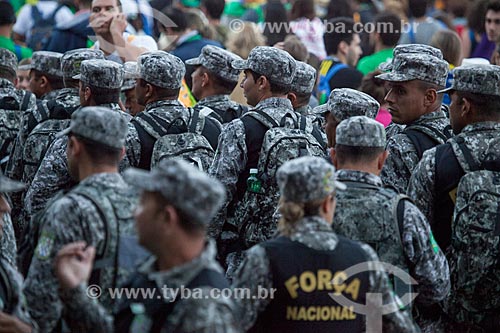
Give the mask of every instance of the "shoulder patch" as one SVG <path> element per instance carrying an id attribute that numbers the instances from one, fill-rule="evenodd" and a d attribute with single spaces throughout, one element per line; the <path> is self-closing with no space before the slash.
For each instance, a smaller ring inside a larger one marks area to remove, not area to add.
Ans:
<path id="1" fill-rule="evenodd" d="M 54 235 L 48 232 L 43 231 L 38 243 L 35 254 L 37 258 L 41 260 L 45 260 L 48 259 L 51 253 L 54 242 Z"/>

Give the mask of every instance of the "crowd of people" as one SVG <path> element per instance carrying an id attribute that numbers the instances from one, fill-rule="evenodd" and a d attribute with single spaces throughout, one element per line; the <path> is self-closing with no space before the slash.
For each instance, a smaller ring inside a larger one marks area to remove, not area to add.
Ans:
<path id="1" fill-rule="evenodd" d="M 227 2 L 219 0 L 146 1 L 90 0 L 29 2 L 0 0 L 0 326 L 0 332 L 436 332 L 492 333 L 500 331 L 500 65 L 500 1 L 494 0 L 474 1 L 334 1 L 324 4 L 312 0 Z M 377 29 L 361 31 L 369 22 Z"/>

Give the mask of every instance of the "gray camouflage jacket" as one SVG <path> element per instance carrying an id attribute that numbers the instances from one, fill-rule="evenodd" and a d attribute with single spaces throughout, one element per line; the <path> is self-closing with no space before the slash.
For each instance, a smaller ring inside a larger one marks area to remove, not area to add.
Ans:
<path id="1" fill-rule="evenodd" d="M 246 251 L 245 259 L 244 259 L 234 278 L 232 288 L 249 288 L 253 295 L 258 288 L 270 290 L 273 286 L 272 273 L 266 251 L 262 246 L 257 245 Z M 290 239 L 301 243 L 312 249 L 319 250 L 334 250 L 338 243 L 338 237 L 327 222 L 318 216 L 308 216 L 297 223 Z M 401 302 L 393 294 L 390 288 L 387 276 L 379 266 L 372 262 L 379 260 L 376 254 L 367 244 L 361 243 L 360 244 L 373 266 L 369 277 L 371 293 L 382 293 L 384 304 L 395 302 Z M 241 321 L 242 326 L 246 331 L 253 326 L 260 314 L 270 302 L 269 298 L 250 298 L 237 299 L 237 314 Z M 383 317 L 383 332 L 420 332 L 412 320 L 407 310 L 399 310 Z"/>
<path id="2" fill-rule="evenodd" d="M 92 187 L 97 189 L 100 193 L 111 192 L 117 197 L 108 196 L 109 200 L 115 203 L 122 202 L 129 202 L 130 204 L 119 209 L 121 216 L 130 216 L 130 224 L 120 226 L 120 235 L 134 229 L 132 211 L 137 202 L 137 197 L 133 195 L 128 185 L 118 173 L 101 173 L 92 175 L 81 181 L 77 187 L 52 203 L 43 214 L 40 220 L 41 225 L 40 236 L 25 282 L 25 293 L 30 306 L 30 313 L 37 322 L 43 332 L 49 332 L 53 330 L 62 315 L 63 306 L 58 297 L 58 291 L 59 285 L 53 269 L 55 256 L 62 246 L 69 243 L 83 240 L 96 247 L 96 254 L 104 253 L 105 239 L 109 237 L 109 249 L 115 249 L 117 240 L 116 229 L 109 220 L 109 236 L 106 232 L 106 225 L 96 207 L 90 200 L 74 191 L 84 187 Z M 103 277 L 107 283 L 102 289 L 112 287 L 112 277 Z M 106 304 L 111 311 L 109 296 Z M 122 281 L 124 277 L 120 276 L 118 281 Z M 106 301 L 102 297 L 101 302 Z"/>
<path id="3" fill-rule="evenodd" d="M 384 184 L 394 187 L 400 193 L 406 193 L 409 181 L 412 173 L 419 161 L 418 155 L 415 147 L 407 135 L 403 133 L 398 133 L 389 137 L 386 146 L 386 150 L 390 153 L 382 170 L 381 177 Z M 441 132 L 449 125 L 449 121 L 443 111 L 439 110 L 422 116 L 410 125 L 424 124 L 434 128 Z"/>
<path id="4" fill-rule="evenodd" d="M 219 333 L 240 333 L 238 322 L 240 318 L 235 316 L 233 302 L 230 298 L 222 297 L 205 297 L 210 289 L 202 287 L 203 297 L 183 299 L 176 304 L 172 313 L 167 319 L 166 325 L 174 328 L 171 332 L 179 333 L 184 332 Z M 154 281 L 160 290 L 165 286 L 169 288 L 180 288 L 187 285 L 200 272 L 206 268 L 212 269 L 222 273 L 222 269 L 215 260 L 215 245 L 209 242 L 203 253 L 197 258 L 189 262 L 166 271 L 158 272 L 156 266 L 156 258 L 152 257 L 138 268 L 138 273 L 147 275 L 148 279 Z M 61 297 L 73 320 L 80 322 L 86 332 L 104 333 L 114 332 L 113 325 L 113 318 L 100 304 L 89 299 L 85 294 L 86 285 L 81 285 L 74 289 L 61 292 Z M 118 300 L 116 307 L 120 307 Z"/>
<path id="5" fill-rule="evenodd" d="M 450 283 L 449 268 L 445 256 L 435 241 L 428 223 L 424 216 L 412 202 L 404 200 L 403 231 L 394 225 L 382 226 L 388 223 L 395 224 L 392 219 L 386 220 L 387 216 L 393 217 L 393 203 L 384 196 L 373 189 L 353 189 L 348 186 L 346 190 L 337 192 L 337 206 L 334 219 L 333 230 L 338 234 L 354 240 L 367 242 L 371 239 L 377 239 L 377 235 L 372 234 L 376 231 L 393 230 L 380 246 L 377 252 L 381 260 L 397 266 L 403 269 L 409 266 L 409 273 L 419 284 L 415 286 L 415 290 L 418 294 L 416 302 L 423 305 L 435 303 L 444 299 L 450 290 Z M 352 182 L 371 185 L 382 188 L 382 182 L 378 176 L 364 172 L 352 170 L 338 170 L 337 179 L 342 182 Z M 377 211 L 367 211 L 363 205 L 363 201 L 372 201 L 374 207 L 378 207 Z M 398 194 L 389 188 L 385 192 L 395 198 Z M 402 250 L 404 257 L 400 258 L 396 255 Z M 354 212 L 356 212 L 356 221 L 352 217 Z M 351 200 L 358 197 L 360 200 Z M 370 224 L 374 228 L 369 228 Z"/>
<path id="6" fill-rule="evenodd" d="M 231 120 L 224 121 L 225 119 L 223 112 L 230 109 L 238 112 L 240 108 L 240 105 L 230 99 L 229 95 L 216 95 L 212 96 L 206 97 L 199 101 L 193 108 L 200 111 L 205 107 L 210 108 L 220 116 L 214 118 L 218 121 L 223 120 L 222 124 L 223 123 L 229 122 L 233 120 L 233 115 L 230 115 Z"/>

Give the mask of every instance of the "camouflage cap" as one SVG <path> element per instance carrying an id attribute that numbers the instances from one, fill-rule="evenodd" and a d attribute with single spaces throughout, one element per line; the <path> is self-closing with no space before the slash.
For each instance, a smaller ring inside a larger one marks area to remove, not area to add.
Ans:
<path id="1" fill-rule="evenodd" d="M 128 61 L 130 62 L 126 62 L 123 64 L 124 74 L 124 79 L 123 84 L 121 90 L 122 92 L 125 91 L 135 88 L 136 82 L 135 78 L 134 78 L 137 71 L 137 62 L 135 61 Z"/>
<path id="2" fill-rule="evenodd" d="M 80 70 L 81 62 L 85 60 L 98 59 L 105 59 L 104 54 L 101 50 L 98 50 L 81 48 L 68 51 L 64 53 L 61 59 L 61 66 L 62 76 L 65 78 L 71 78 L 76 75 L 80 74 Z"/>
<path id="3" fill-rule="evenodd" d="M 133 78 L 140 78 L 155 86 L 167 89 L 176 89 L 181 87 L 183 78 L 186 71 L 185 66 L 181 59 L 164 51 L 153 51 L 144 53 L 137 58 L 137 68 L 135 73 L 130 73 Z"/>
<path id="4" fill-rule="evenodd" d="M 26 184 L 16 181 L 10 179 L 2 174 L 1 170 L 0 173 L 0 193 L 4 193 L 15 192 L 20 191 L 26 188 Z"/>
<path id="5" fill-rule="evenodd" d="M 124 175 L 127 182 L 140 189 L 145 191 L 158 192 L 172 205 L 183 212 L 191 221 L 203 225 L 208 225 L 222 205 L 225 199 L 225 188 L 219 181 L 185 161 L 179 158 L 170 158 L 163 160 L 154 168 L 150 172 L 141 169 L 131 168 L 125 171 Z"/>
<path id="6" fill-rule="evenodd" d="M 394 48 L 393 53 L 393 57 L 395 57 L 401 54 L 411 54 L 409 53 L 418 54 L 426 54 L 434 56 L 440 59 L 443 59 L 443 56 L 441 50 L 432 46 L 423 44 L 401 44 L 403 45 L 398 45 Z M 384 62 L 379 65 L 379 69 L 383 71 L 390 71 L 392 68 L 392 63 L 393 59 Z"/>
<path id="7" fill-rule="evenodd" d="M 500 66 L 492 65 L 467 65 L 465 66 L 456 67 L 453 71 L 453 78 L 451 86 L 449 88 L 438 91 L 438 93 L 445 93 L 451 90 L 454 90 L 479 94 L 500 96 Z"/>
<path id="8" fill-rule="evenodd" d="M 231 66 L 232 61 L 237 60 L 242 60 L 242 58 L 233 53 L 218 47 L 210 45 L 206 45 L 201 51 L 201 54 L 196 58 L 189 59 L 184 62 L 188 65 L 200 65 L 206 68 L 211 72 L 224 79 L 231 82 L 238 82 L 240 71 Z"/>
<path id="9" fill-rule="evenodd" d="M 355 116 L 342 121 L 336 128 L 336 144 L 359 147 L 385 147 L 386 143 L 386 135 L 384 127 L 382 124 L 372 119 L 365 116 Z"/>
<path id="10" fill-rule="evenodd" d="M 0 67 L 10 70 L 14 75 L 16 70 L 17 71 L 18 67 L 18 63 L 17 56 L 12 52 L 4 48 L 0 48 Z"/>
<path id="11" fill-rule="evenodd" d="M 112 148 L 120 149 L 125 146 L 125 141 L 128 130 L 128 123 L 127 118 L 120 114 L 120 112 L 114 111 L 106 107 L 96 106 L 84 107 L 73 112 L 70 125 L 68 128 L 58 133 L 58 137 L 72 133 L 87 139 Z"/>
<path id="12" fill-rule="evenodd" d="M 379 111 L 380 105 L 374 98 L 367 94 L 351 88 L 335 88 L 330 94 L 327 104 L 328 109 L 339 122 L 354 116 L 366 116 L 374 119 Z"/>
<path id="13" fill-rule="evenodd" d="M 41 72 L 45 74 L 54 75 L 52 76 L 62 77 L 61 64 L 62 53 L 46 51 L 35 51 L 32 55 L 31 63 L 19 67 L 20 70 L 29 70 L 33 69 Z"/>
<path id="14" fill-rule="evenodd" d="M 313 91 L 316 81 L 316 69 L 308 64 L 300 61 L 296 61 L 296 72 L 294 77 L 292 83 L 291 91 L 302 94 L 309 94 Z"/>
<path id="15" fill-rule="evenodd" d="M 264 76 L 272 83 L 286 85 L 291 85 L 296 72 L 296 60 L 287 52 L 273 47 L 265 46 L 257 46 L 251 50 L 247 60 L 237 60 L 232 62 L 232 66 L 234 69 L 243 70 L 248 69 Z"/>
<path id="16" fill-rule="evenodd" d="M 91 60 L 85 60 L 81 62 L 80 69 L 80 74 L 73 77 L 73 79 L 78 79 L 83 82 L 99 88 L 116 89 L 121 88 L 124 74 L 122 65 L 112 61 L 106 60 L 95 59 Z"/>
<path id="17" fill-rule="evenodd" d="M 327 160 L 319 157 L 306 156 L 301 157 L 285 162 L 278 170 L 276 176 L 277 181 L 280 191 L 281 196 L 284 200 L 294 202 L 307 202 L 325 198 L 327 195 L 331 194 L 337 189 L 341 190 L 345 189 L 345 184 L 336 181 L 334 166 L 327 162 Z"/>
<path id="18" fill-rule="evenodd" d="M 375 77 L 386 81 L 397 82 L 404 82 L 414 80 L 419 80 L 430 83 L 436 84 L 440 86 L 445 86 L 449 67 L 447 62 L 434 56 L 427 54 L 400 54 L 393 59 L 392 71 L 387 73 L 380 74 Z"/>
<path id="19" fill-rule="evenodd" d="M 330 113 L 329 107 L 328 109 L 328 104 L 322 104 L 313 108 L 311 112 L 312 114 L 321 115 L 326 115 L 329 111 Z"/>

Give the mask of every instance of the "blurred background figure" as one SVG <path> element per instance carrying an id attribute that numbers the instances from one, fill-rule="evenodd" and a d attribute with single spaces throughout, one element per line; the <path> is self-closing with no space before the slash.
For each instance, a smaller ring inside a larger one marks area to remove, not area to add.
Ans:
<path id="1" fill-rule="evenodd" d="M 16 89 L 29 90 L 29 80 L 30 80 L 29 76 L 30 70 L 22 70 L 18 68 L 17 72 L 16 70 L 17 80 Z M 24 59 L 19 62 L 19 66 L 29 65 L 31 63 L 31 59 L 29 58 L 25 58 L 27 59 Z"/>

